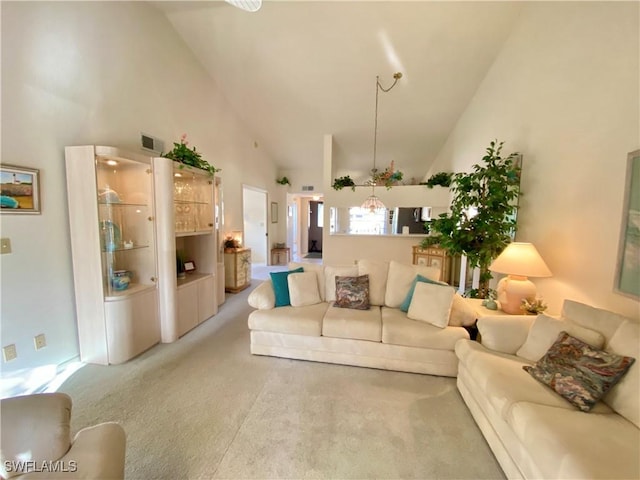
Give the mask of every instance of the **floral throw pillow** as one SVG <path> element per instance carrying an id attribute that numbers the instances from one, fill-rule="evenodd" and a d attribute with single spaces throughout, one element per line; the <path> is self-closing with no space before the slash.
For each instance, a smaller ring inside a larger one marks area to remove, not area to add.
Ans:
<path id="1" fill-rule="evenodd" d="M 369 297 L 369 275 L 363 275 L 359 276 L 335 276 L 336 288 L 336 300 L 334 304 L 335 307 L 356 309 L 363 310 L 368 310 L 370 306 Z"/>
<path id="2" fill-rule="evenodd" d="M 596 349 L 563 331 L 544 356 L 533 366 L 523 366 L 523 369 L 540 382 L 548 386 L 582 411 L 587 412 L 621 379 L 634 362 L 634 358 L 615 354 Z"/>

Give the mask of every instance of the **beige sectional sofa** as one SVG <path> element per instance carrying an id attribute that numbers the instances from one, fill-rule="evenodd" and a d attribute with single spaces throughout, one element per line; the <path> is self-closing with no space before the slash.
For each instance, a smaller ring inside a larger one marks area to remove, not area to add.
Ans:
<path id="1" fill-rule="evenodd" d="M 310 285 L 309 290 L 317 289 L 316 300 L 300 301 L 301 292 L 291 292 L 293 304 L 295 296 L 301 306 L 287 306 L 275 307 L 274 289 L 271 281 L 262 282 L 249 296 L 249 304 L 256 309 L 249 315 L 248 322 L 251 333 L 251 350 L 253 354 L 402 371 L 453 377 L 457 375 L 458 363 L 454 350 L 457 340 L 470 338 L 465 326 L 475 324 L 475 314 L 458 294 L 454 295 L 448 323 L 444 328 L 410 318 L 399 308 L 405 299 L 412 283 L 418 274 L 434 280 L 438 278 L 439 270 L 429 267 L 360 259 L 356 265 L 334 266 L 300 263 L 289 263 L 289 270 L 302 267 L 305 272 L 315 272 L 315 285 Z M 369 275 L 370 309 L 364 310 L 335 307 L 335 276 Z"/>
<path id="2" fill-rule="evenodd" d="M 564 303 L 561 318 L 555 320 L 539 316 L 486 317 L 479 320 L 478 325 L 482 343 L 460 340 L 455 349 L 459 362 L 457 384 L 461 394 L 507 476 L 511 478 L 546 479 L 639 479 L 640 472 L 640 339 L 638 322 L 610 312 L 568 300 Z M 534 379 L 521 367 L 533 364 L 538 356 L 544 353 L 560 330 L 591 344 L 594 332 L 600 337 L 601 350 L 637 359 L 624 376 L 589 413 L 581 411 L 550 388 Z"/>

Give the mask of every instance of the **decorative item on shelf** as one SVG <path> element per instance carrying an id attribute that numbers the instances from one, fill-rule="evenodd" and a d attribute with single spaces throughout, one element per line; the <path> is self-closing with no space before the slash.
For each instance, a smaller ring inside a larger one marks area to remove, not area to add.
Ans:
<path id="1" fill-rule="evenodd" d="M 105 220 L 100 222 L 100 238 L 101 248 L 103 251 L 112 252 L 116 250 L 120 244 L 121 240 L 121 236 L 120 229 L 117 224 L 116 224 L 110 220 Z"/>
<path id="2" fill-rule="evenodd" d="M 375 194 L 375 188 L 380 182 L 390 189 L 392 181 L 392 177 L 402 179 L 402 173 L 393 171 L 393 161 L 390 166 L 383 174 L 379 174 L 376 165 L 377 143 L 378 117 L 378 103 L 379 91 L 381 90 L 385 93 L 389 92 L 397 83 L 400 78 L 402 78 L 402 73 L 396 72 L 393 76 L 394 80 L 393 84 L 386 89 L 382 86 L 379 80 L 379 76 L 376 76 L 375 118 L 374 127 L 373 158 L 373 166 L 371 170 L 372 178 L 366 183 L 372 187 L 371 195 L 365 200 L 361 207 L 369 210 L 372 214 L 378 209 L 382 209 L 386 208 L 385 206 Z"/>
<path id="3" fill-rule="evenodd" d="M 402 180 L 403 176 L 402 172 L 395 170 L 394 161 L 391 161 L 390 166 L 386 168 L 383 172 L 378 172 L 378 170 L 374 168 L 371 171 L 372 178 L 367 181 L 367 185 L 373 186 L 380 185 L 384 185 L 388 189 L 395 185 Z"/>
<path id="4" fill-rule="evenodd" d="M 117 291 L 121 291 L 126 290 L 129 286 L 133 276 L 132 272 L 125 270 L 117 270 L 112 272 L 111 279 L 110 278 L 112 288 Z"/>
<path id="5" fill-rule="evenodd" d="M 548 277 L 553 275 L 533 244 L 524 242 L 512 242 L 504 250 L 489 266 L 489 271 L 507 274 L 508 276 L 500 280 L 497 286 L 498 298 L 504 313 L 515 314 L 521 313 L 522 299 L 536 298 L 536 286 L 526 277 Z"/>
<path id="6" fill-rule="evenodd" d="M 350 187 L 354 192 L 355 190 L 355 184 L 353 180 L 352 180 L 350 176 L 347 175 L 345 176 L 334 179 L 334 181 L 332 187 L 335 190 L 341 190 L 345 187 Z"/>
<path id="7" fill-rule="evenodd" d="M 98 194 L 98 202 L 108 204 L 113 203 L 120 203 L 121 201 L 119 194 L 114 190 L 107 186 L 104 188 L 99 189 Z"/>
<path id="8" fill-rule="evenodd" d="M 547 306 L 541 298 L 526 298 L 522 300 L 522 304 L 520 308 L 528 314 L 537 315 L 543 312 L 547 309 Z"/>
<path id="9" fill-rule="evenodd" d="M 467 257 L 469 268 L 480 268 L 479 288 L 475 289 L 477 298 L 485 298 L 492 275 L 488 267 L 493 259 L 497 257 L 514 238 L 516 227 L 517 202 L 520 192 L 521 155 L 517 153 L 510 153 L 506 158 L 501 157 L 503 142 L 491 141 L 481 164 L 473 165 L 471 173 L 456 173 L 452 175 L 450 190 L 453 194 L 448 213 L 444 213 L 428 222 L 428 228 L 432 235 L 440 238 L 436 241 L 453 256 L 463 255 Z M 515 309 L 519 308 L 519 299 Z"/>
<path id="10" fill-rule="evenodd" d="M 490 310 L 496 310 L 498 309 L 498 305 L 496 301 L 498 296 L 497 291 L 493 289 L 489 289 L 486 298 L 482 301 L 481 305 Z"/>
<path id="11" fill-rule="evenodd" d="M 200 153 L 196 151 L 195 146 L 192 149 L 188 148 L 188 141 L 186 141 L 187 134 L 183 134 L 180 139 L 180 143 L 174 143 L 174 147 L 172 151 L 162 154 L 163 157 L 169 158 L 180 163 L 207 171 L 212 175 L 221 170 L 216 168 L 203 159 Z"/>
<path id="12" fill-rule="evenodd" d="M 453 173 L 449 172 L 440 172 L 431 176 L 424 184 L 430 189 L 436 186 L 450 187 L 453 175 Z"/>
<path id="13" fill-rule="evenodd" d="M 133 240 L 128 240 L 124 241 L 123 245 L 125 249 L 132 249 L 134 245 L 134 244 Z"/>
<path id="14" fill-rule="evenodd" d="M 286 176 L 281 177 L 283 178 L 276 179 L 276 183 L 280 184 L 281 185 L 288 185 L 290 186 L 291 184 L 289 180 Z"/>
<path id="15" fill-rule="evenodd" d="M 177 278 L 181 279 L 186 278 L 186 272 L 185 265 L 184 252 L 177 250 L 176 253 L 176 266 Z"/>

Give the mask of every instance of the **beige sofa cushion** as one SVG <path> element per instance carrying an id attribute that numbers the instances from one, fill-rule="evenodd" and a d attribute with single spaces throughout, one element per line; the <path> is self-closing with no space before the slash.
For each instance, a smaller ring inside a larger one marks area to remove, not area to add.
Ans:
<path id="1" fill-rule="evenodd" d="M 629 356 L 635 358 L 636 360 L 624 377 L 612 389 L 602 400 L 615 410 L 615 411 L 640 428 L 640 325 L 627 319 L 619 328 L 610 340 L 607 351 L 621 355 Z"/>
<path id="2" fill-rule="evenodd" d="M 335 276 L 358 276 L 358 265 L 351 265 L 349 266 L 326 266 L 324 271 L 325 283 L 325 301 L 331 303 L 336 300 L 336 289 Z"/>
<path id="3" fill-rule="evenodd" d="M 320 264 L 315 264 L 295 262 L 290 262 L 288 265 L 289 270 L 294 270 L 298 268 L 302 267 L 304 272 L 313 272 L 317 275 L 318 289 L 318 293 L 319 291 L 321 301 L 326 301 L 325 286 L 325 269 L 324 265 Z"/>
<path id="4" fill-rule="evenodd" d="M 414 280 L 418 274 L 435 281 L 439 281 L 440 269 L 436 267 L 431 267 L 420 265 L 415 265 L 405 264 L 390 260 L 389 264 L 384 303 L 388 307 L 395 308 L 399 308 L 405 299 Z"/>
<path id="5" fill-rule="evenodd" d="M 605 310 L 597 308 L 571 300 L 565 300 L 563 303 L 561 317 L 583 327 L 598 331 L 605 337 L 604 349 L 606 350 L 610 340 L 621 324 L 628 319 L 618 314 Z"/>
<path id="6" fill-rule="evenodd" d="M 251 330 L 255 330 L 282 333 L 313 336 L 320 336 L 322 329 L 322 319 L 329 305 L 323 302 L 318 304 L 301 307 L 284 306 L 268 310 L 255 310 L 249 316 L 248 321 L 248 325 Z"/>
<path id="7" fill-rule="evenodd" d="M 365 340 L 377 342 L 381 342 L 381 318 L 380 307 L 373 306 L 366 310 L 348 309 L 329 306 L 324 317 L 322 324 L 322 335 L 326 337 Z"/>
<path id="8" fill-rule="evenodd" d="M 522 346 L 516 353 L 517 356 L 521 357 L 533 362 L 536 362 L 541 359 L 557 339 L 559 334 L 564 331 L 597 349 L 602 349 L 604 342 L 604 336 L 598 332 L 578 325 L 571 322 L 553 318 L 543 314 L 539 314 L 535 319 L 529 331 L 527 338 Z"/>
<path id="9" fill-rule="evenodd" d="M 369 275 L 369 282 L 370 304 L 380 306 L 385 304 L 385 295 L 387 283 L 387 279 L 389 266 L 389 262 L 364 259 L 358 261 L 358 275 Z"/>
<path id="10" fill-rule="evenodd" d="M 316 273 L 309 271 L 310 272 L 293 273 L 288 276 L 287 279 L 289 290 L 291 307 L 297 307 L 313 305 L 321 302 L 320 295 L 318 290 L 317 277 Z"/>
<path id="11" fill-rule="evenodd" d="M 424 322 L 409 319 L 406 314 L 398 309 L 382 307 L 381 311 L 382 317 L 382 342 L 388 344 L 426 348 L 438 350 L 452 350 L 459 339 L 469 339 L 469 334 L 463 327 L 455 327 L 439 328 Z"/>
<path id="12" fill-rule="evenodd" d="M 638 459 L 640 440 L 638 429 L 620 415 L 587 413 L 528 402 L 519 402 L 513 406 L 507 418 L 508 423 L 517 437 L 527 448 L 529 456 L 541 471 L 543 478 L 568 479 L 625 479 L 640 478 L 640 463 Z"/>

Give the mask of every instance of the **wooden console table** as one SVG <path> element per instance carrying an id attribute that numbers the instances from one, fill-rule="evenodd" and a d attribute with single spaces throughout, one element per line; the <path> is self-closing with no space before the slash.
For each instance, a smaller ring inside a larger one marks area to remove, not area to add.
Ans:
<path id="1" fill-rule="evenodd" d="M 251 249 L 244 248 L 225 250 L 224 255 L 225 277 L 225 291 L 235 293 L 243 290 L 250 285 L 251 275 Z"/>

